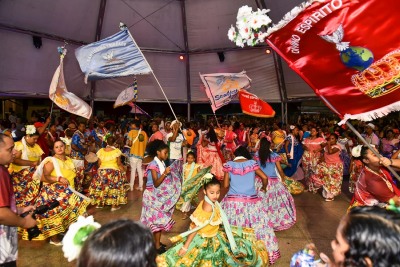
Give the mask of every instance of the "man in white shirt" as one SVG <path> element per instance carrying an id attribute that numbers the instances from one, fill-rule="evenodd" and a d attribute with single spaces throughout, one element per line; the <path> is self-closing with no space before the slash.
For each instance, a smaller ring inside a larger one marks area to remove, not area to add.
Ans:
<path id="1" fill-rule="evenodd" d="M 185 140 L 183 135 L 180 131 L 180 128 L 181 124 L 179 121 L 175 120 L 171 123 L 172 132 L 168 133 L 166 137 L 167 140 L 169 145 L 169 159 L 170 159 L 169 163 L 172 163 L 174 160 L 183 158 L 182 151 L 182 146 L 186 145 L 186 140 Z"/>
<path id="2" fill-rule="evenodd" d="M 370 123 L 368 123 L 365 128 L 365 132 L 364 137 L 367 142 L 372 145 L 374 145 L 378 148 L 380 143 L 380 139 L 379 138 L 374 132 L 375 128 L 376 128 L 374 124 Z"/>

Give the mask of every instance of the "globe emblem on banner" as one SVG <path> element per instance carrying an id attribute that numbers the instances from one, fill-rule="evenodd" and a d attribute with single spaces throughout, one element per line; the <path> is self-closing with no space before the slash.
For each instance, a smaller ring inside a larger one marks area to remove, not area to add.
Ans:
<path id="1" fill-rule="evenodd" d="M 362 71 L 366 69 L 373 63 L 374 59 L 372 52 L 368 49 L 363 47 L 355 46 L 351 46 L 345 50 L 340 52 L 340 56 L 341 60 L 346 67 L 353 68 L 359 71 Z"/>
<path id="2" fill-rule="evenodd" d="M 340 24 L 336 30 L 332 34 L 328 35 L 321 35 L 321 38 L 328 42 L 336 44 L 336 48 L 340 53 L 340 58 L 342 62 L 346 67 L 353 68 L 359 71 L 362 71 L 366 69 L 373 63 L 374 59 L 372 52 L 368 49 L 363 47 L 357 46 L 350 46 L 350 42 L 343 42 L 342 40 L 344 36 L 344 30 L 342 25 Z"/>

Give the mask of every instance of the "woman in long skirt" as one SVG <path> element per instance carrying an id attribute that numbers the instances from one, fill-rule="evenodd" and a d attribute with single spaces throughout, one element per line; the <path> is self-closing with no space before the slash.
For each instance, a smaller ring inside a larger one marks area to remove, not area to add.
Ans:
<path id="1" fill-rule="evenodd" d="M 260 148 L 256 156 L 257 161 L 261 169 L 268 177 L 268 185 L 267 190 L 263 198 L 264 203 L 267 207 L 270 218 L 274 231 L 280 231 L 288 229 L 294 225 L 296 221 L 296 210 L 294 200 L 291 194 L 283 183 L 285 177 L 280 164 L 281 159 L 279 155 L 271 150 L 271 143 L 264 136 L 260 142 Z M 259 176 L 257 178 L 256 187 L 261 189 L 262 185 Z"/>
<path id="2" fill-rule="evenodd" d="M 343 177 L 343 163 L 340 158 L 340 153 L 341 149 L 339 145 L 337 145 L 337 135 L 333 133 L 329 137 L 327 144 L 324 149 L 324 155 L 320 163 L 317 168 L 318 177 L 322 180 L 323 184 L 323 196 L 325 199 L 325 201 L 333 201 L 335 196 L 339 195 L 341 192 L 341 188 Z"/>
<path id="3" fill-rule="evenodd" d="M 115 141 L 115 137 L 109 136 L 106 140 L 107 144 L 106 148 L 101 148 L 97 153 L 100 167 L 99 167 L 97 175 L 92 180 L 89 190 L 89 196 L 93 199 L 93 204 L 97 205 L 97 208 L 101 208 L 105 205 L 111 206 L 111 211 L 119 210 L 120 206 L 127 203 L 127 190 L 129 189 L 129 185 L 127 181 L 125 170 L 120 158 L 122 153 L 119 149 L 112 146 Z"/>
<path id="4" fill-rule="evenodd" d="M 227 216 L 230 224 L 235 227 L 244 227 L 253 229 L 257 239 L 264 242 L 269 254 L 269 260 L 272 265 L 280 256 L 278 244 L 267 209 L 261 196 L 258 195 L 255 186 L 255 175 L 257 174 L 262 180 L 262 187 L 259 194 L 262 195 L 266 190 L 268 183 L 268 178 L 259 167 L 256 161 L 251 159 L 251 155 L 246 148 L 239 146 L 235 152 L 235 160 L 225 163 L 224 168 L 225 175 L 224 178 L 224 187 L 230 189 L 222 201 L 221 205 Z"/>

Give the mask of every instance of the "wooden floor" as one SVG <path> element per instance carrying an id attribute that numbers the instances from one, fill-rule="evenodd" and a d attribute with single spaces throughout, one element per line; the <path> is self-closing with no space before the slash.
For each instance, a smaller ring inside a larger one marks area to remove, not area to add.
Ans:
<path id="1" fill-rule="evenodd" d="M 294 253 L 303 248 L 306 244 L 311 242 L 315 243 L 320 252 L 331 253 L 330 242 L 334 238 L 337 226 L 342 216 L 344 215 L 349 204 L 349 194 L 348 193 L 346 183 L 343 186 L 344 193 L 332 202 L 325 202 L 320 194 L 313 194 L 308 191 L 294 197 L 297 210 L 297 222 L 291 229 L 276 233 L 278 238 L 281 257 L 273 266 L 289 266 L 290 259 Z M 19 267 L 30 267 L 41 266 L 52 267 L 75 266 L 75 262 L 69 263 L 63 256 L 61 247 L 56 247 L 44 241 L 27 241 L 19 240 L 19 257 L 17 263 Z M 140 217 L 142 196 L 140 191 L 129 192 L 129 202 L 119 210 L 111 212 L 109 208 L 97 209 L 93 209 L 89 211 L 99 223 L 105 223 L 111 220 L 122 218 L 129 218 L 137 221 Z M 174 217 L 176 223 L 170 232 L 162 237 L 162 242 L 169 246 L 170 244 L 167 238 L 187 230 L 189 224 L 189 220 L 181 220 L 182 213 L 175 210 Z"/>

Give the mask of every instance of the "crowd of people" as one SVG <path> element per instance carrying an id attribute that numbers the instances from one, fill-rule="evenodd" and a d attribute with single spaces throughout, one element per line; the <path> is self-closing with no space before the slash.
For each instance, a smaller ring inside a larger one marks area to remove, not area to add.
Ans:
<path id="1" fill-rule="evenodd" d="M 386 166 L 400 167 L 399 128 L 396 121 L 367 123 L 360 122 L 355 125 L 373 147 L 366 147 L 348 128 L 337 126 L 336 122 L 301 118 L 295 123 L 286 125 L 271 121 L 228 119 L 213 119 L 201 122 L 155 118 L 150 121 L 97 119 L 87 121 L 64 118 L 35 118 L 18 131 L 13 131 L 2 121 L 0 134 L 1 170 L 0 226 L 13 233 L 9 242 L 14 249 L 0 263 L 15 262 L 16 240 L 15 226 L 21 227 L 22 238 L 32 240 L 49 240 L 51 245 L 62 246 L 61 236 L 80 215 L 87 216 L 87 207 L 92 206 L 99 209 L 109 206 L 112 213 L 127 203 L 127 192 L 135 190 L 143 193 L 140 221 L 152 233 L 158 266 L 201 266 L 206 263 L 212 266 L 266 266 L 274 263 L 281 257 L 275 232 L 287 230 L 296 223 L 296 207 L 288 183 L 300 180 L 307 192 L 320 193 L 325 201 L 333 201 L 341 194 L 343 177 L 349 176 L 349 191 L 354 193 L 345 222 L 350 221 L 355 206 L 386 206 L 392 198 L 400 196 L 400 190 Z M 176 209 L 182 211 L 182 219 L 191 219 L 190 230 L 178 236 L 174 245 L 168 249 L 161 241 L 161 235 L 174 226 L 172 215 Z M 50 208 L 37 216 L 35 221 L 31 216 L 20 217 L 16 215 L 43 206 Z M 36 225 L 39 231 L 34 237 L 27 229 Z M 125 222 L 122 227 L 138 227 Z M 226 195 L 221 194 L 222 187 L 227 189 Z M 3 220 L 3 216 L 10 216 L 10 221 Z M 203 201 L 197 199 L 204 195 Z"/>

